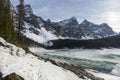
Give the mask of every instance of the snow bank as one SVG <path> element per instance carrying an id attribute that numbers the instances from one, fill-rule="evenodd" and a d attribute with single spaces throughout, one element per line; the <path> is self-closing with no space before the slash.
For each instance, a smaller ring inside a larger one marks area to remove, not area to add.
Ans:
<path id="1" fill-rule="evenodd" d="M 83 79 L 79 79 L 76 75 L 69 71 L 65 70 L 64 69 L 54 65 L 48 62 L 43 62 L 45 61 L 40 60 L 36 57 L 30 54 L 25 55 L 25 54 L 24 50 L 6 42 L 6 41 L 1 38 L 0 37 L 0 42 L 3 42 L 1 43 L 6 44 L 13 47 L 13 48 L 12 52 L 11 52 L 11 48 L 0 46 L 0 52 L 1 50 L 0 57 L 0 72 L 2 72 L 3 76 L 4 77 L 12 73 L 15 73 L 19 75 L 25 79 L 26 80 L 81 80 Z M 13 54 L 9 54 L 12 53 L 15 53 Z M 19 52 L 18 50 L 19 48 Z M 23 55 L 20 55 L 21 54 Z"/>
<path id="2" fill-rule="evenodd" d="M 87 70 L 87 72 L 88 72 L 96 76 L 96 77 L 100 77 L 105 79 L 106 80 L 120 80 L 120 77 L 109 74 L 102 73 L 98 72 L 100 73 L 96 72 L 95 72 L 91 70 Z"/>

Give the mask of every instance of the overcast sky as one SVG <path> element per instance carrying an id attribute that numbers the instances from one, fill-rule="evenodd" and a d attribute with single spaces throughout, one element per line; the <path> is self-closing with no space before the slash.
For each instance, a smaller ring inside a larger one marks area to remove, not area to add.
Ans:
<path id="1" fill-rule="evenodd" d="M 85 19 L 86 19 L 92 22 L 97 24 L 104 23 L 108 23 L 115 31 L 120 32 L 120 0 L 25 0 L 26 5 L 27 4 L 31 4 L 32 7 L 34 11 L 34 13 L 40 16 L 45 19 L 49 19 L 48 18 L 52 20 L 53 21 L 58 21 L 69 18 L 73 16 L 74 16 L 78 19 L 79 23 L 83 21 Z M 14 5 L 18 4 L 18 0 L 10 0 L 12 1 Z"/>

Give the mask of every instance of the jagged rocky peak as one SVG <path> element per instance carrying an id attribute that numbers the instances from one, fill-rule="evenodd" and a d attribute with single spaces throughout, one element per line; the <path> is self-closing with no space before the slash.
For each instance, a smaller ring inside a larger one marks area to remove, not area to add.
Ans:
<path id="1" fill-rule="evenodd" d="M 107 23 L 103 23 L 98 26 L 104 27 L 107 27 L 112 29 Z"/>
<path id="2" fill-rule="evenodd" d="M 25 17 L 31 17 L 29 16 L 33 14 L 33 9 L 32 11 L 31 5 L 24 5 L 25 11 Z"/>
<path id="3" fill-rule="evenodd" d="M 31 5 L 24 5 L 25 13 L 24 21 L 28 23 L 34 27 L 39 28 L 41 27 L 43 23 L 42 22 L 44 21 L 43 18 L 42 18 L 39 16 L 35 15 L 31 7 Z"/>
<path id="4" fill-rule="evenodd" d="M 17 13 L 14 18 L 15 18 L 14 23 L 15 21 L 15 25 L 18 24 L 19 20 L 18 18 L 19 14 L 20 10 L 22 12 L 20 14 L 23 14 L 21 16 L 23 17 L 21 18 L 24 23 L 24 25 L 23 23 L 24 28 L 28 28 L 28 26 L 34 28 L 42 29 L 41 28 L 42 24 L 43 26 L 43 20 L 44 22 L 43 18 L 42 18 L 39 16 L 35 15 L 31 6 L 32 5 L 26 4 L 24 2 L 24 0 L 20 1 L 20 2 L 16 7 L 16 11 L 17 9 L 16 13 Z M 22 9 L 21 10 L 21 8 L 22 8 Z"/>
<path id="5" fill-rule="evenodd" d="M 97 39 L 95 38 L 101 38 L 109 36 L 116 34 L 115 33 L 109 25 L 105 23 L 98 25 L 99 24 L 95 24 L 87 20 L 84 20 L 79 26 L 80 30 L 82 30 L 82 32 L 83 32 L 85 36 L 93 38 Z"/>
<path id="6" fill-rule="evenodd" d="M 112 28 L 106 23 L 102 23 L 104 24 L 100 24 L 99 27 L 101 28 L 104 33 L 104 34 L 108 34 L 107 37 L 109 35 L 116 34 L 116 32 L 114 32 Z"/>
<path id="7" fill-rule="evenodd" d="M 94 24 L 86 19 L 81 23 L 80 24 L 81 26 L 85 26 L 92 25 Z"/>
<path id="8" fill-rule="evenodd" d="M 51 23 L 51 20 L 49 19 L 47 19 L 46 22 Z"/>
<path id="9" fill-rule="evenodd" d="M 101 28 L 111 29 L 112 31 L 112 29 L 107 23 L 103 23 L 98 26 Z"/>
<path id="10" fill-rule="evenodd" d="M 76 17 L 72 16 L 74 17 L 68 18 L 70 19 L 66 19 L 64 20 L 59 22 L 59 23 L 61 26 L 72 25 L 78 25 L 78 21 L 77 21 Z"/>
<path id="11" fill-rule="evenodd" d="M 83 21 L 82 23 L 91 23 L 86 19 L 84 20 Z"/>
<path id="12" fill-rule="evenodd" d="M 77 21 L 76 17 L 74 16 L 69 19 L 69 20 L 73 21 Z"/>

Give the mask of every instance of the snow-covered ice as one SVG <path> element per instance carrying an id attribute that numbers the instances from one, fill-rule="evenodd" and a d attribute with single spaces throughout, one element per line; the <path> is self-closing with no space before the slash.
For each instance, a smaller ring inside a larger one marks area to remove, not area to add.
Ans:
<path id="1" fill-rule="evenodd" d="M 111 73 L 115 75 L 120 76 L 120 63 L 118 64 L 116 64 L 116 65 L 112 71 Z"/>
<path id="2" fill-rule="evenodd" d="M 103 71 L 104 73 L 105 69 L 107 71 L 108 69 L 108 72 L 106 72 L 110 74 L 100 73 L 98 72 L 99 73 L 94 73 L 99 77 L 105 78 L 105 80 L 120 80 L 120 49 L 110 48 L 112 49 L 101 49 L 103 50 L 95 49 L 71 49 L 55 50 L 50 52 L 46 50 L 43 50 L 46 52 L 35 52 L 35 53 L 44 57 L 49 57 L 51 59 L 59 61 L 71 63 L 79 65 L 79 64 L 82 65 L 82 64 L 88 67 L 90 67 L 90 69 L 94 69 L 95 67 L 99 69 L 99 68 L 104 70 Z M 30 50 L 34 52 L 34 50 L 32 49 Z M 106 77 L 107 75 L 109 77 L 108 78 Z M 111 76 L 110 79 L 109 76 L 110 76 Z"/>
<path id="3" fill-rule="evenodd" d="M 120 77 L 109 74 L 102 73 L 98 72 L 95 72 L 91 70 L 87 70 L 87 72 L 88 72 L 96 76 L 96 77 L 100 77 L 106 80 L 120 80 Z"/>

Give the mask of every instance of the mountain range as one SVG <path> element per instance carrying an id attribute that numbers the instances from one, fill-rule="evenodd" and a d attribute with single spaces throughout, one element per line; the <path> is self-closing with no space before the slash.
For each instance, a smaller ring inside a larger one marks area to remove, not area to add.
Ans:
<path id="1" fill-rule="evenodd" d="M 52 22 L 49 18 L 48 20 L 44 20 L 42 17 L 35 15 L 30 5 L 26 5 L 26 3 L 24 6 L 25 16 L 23 17 L 24 25 L 23 24 L 24 28 L 23 31 L 22 31 L 24 35 L 25 35 L 29 38 L 33 39 L 33 40 L 38 42 L 41 43 L 51 40 L 58 39 L 75 39 L 79 40 L 84 39 L 96 39 L 103 38 L 117 34 L 117 33 L 113 31 L 111 27 L 106 23 L 99 24 L 95 24 L 87 20 L 85 20 L 79 24 L 79 23 L 75 17 L 71 17 L 70 19 L 66 19 L 62 21 L 56 22 Z M 15 25 L 18 25 L 16 21 L 18 20 L 15 20 Z"/>
<path id="2" fill-rule="evenodd" d="M 98 24 L 94 24 L 94 23 L 89 21 L 85 19 L 83 22 L 79 23 L 76 18 L 74 16 L 68 19 L 63 20 L 58 22 L 53 22 L 49 19 L 45 20 L 40 16 L 35 15 L 32 9 L 31 5 L 24 4 L 23 6 L 24 8 L 24 12 L 25 14 L 22 19 L 24 23 L 22 26 L 23 26 L 23 28 L 21 32 L 24 35 L 29 39 L 30 39 L 42 45 L 42 47 L 49 49 L 59 49 L 67 47 L 70 48 L 91 48 L 112 47 L 120 47 L 118 42 L 119 37 L 119 33 L 115 32 L 107 23 Z M 14 26 L 15 24 L 17 29 L 18 28 L 18 24 L 17 15 L 15 15 L 14 20 Z M 17 14 L 17 9 L 16 12 Z M 115 40 L 117 41 L 114 41 Z"/>

